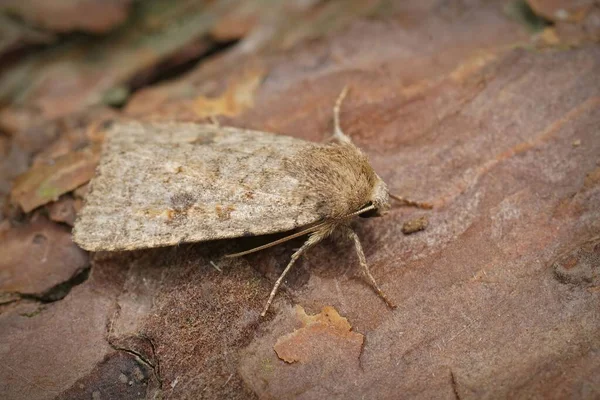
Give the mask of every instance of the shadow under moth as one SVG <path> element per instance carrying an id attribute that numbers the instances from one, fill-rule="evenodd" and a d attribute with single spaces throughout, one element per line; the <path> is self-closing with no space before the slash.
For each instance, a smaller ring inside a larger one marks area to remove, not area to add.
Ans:
<path id="1" fill-rule="evenodd" d="M 345 94 L 345 89 L 334 106 L 334 135 L 328 143 L 314 143 L 287 136 L 209 124 L 128 122 L 115 125 L 107 135 L 100 164 L 74 228 L 74 241 L 88 251 L 120 251 L 176 245 L 185 242 L 196 242 L 295 231 L 291 235 L 251 250 L 227 256 L 236 257 L 266 248 L 306 234 L 308 240 L 292 255 L 288 265 L 277 279 L 261 316 L 265 315 L 282 281 L 297 259 L 310 248 L 336 231 L 353 242 L 362 269 L 374 289 L 390 307 L 394 307 L 379 287 L 369 270 L 359 238 L 349 224 L 355 216 L 377 216 L 389 209 L 390 196 L 408 205 L 430 208 L 428 204 L 416 203 L 388 193 L 387 186 L 370 165 L 367 158 L 340 129 L 339 110 Z"/>

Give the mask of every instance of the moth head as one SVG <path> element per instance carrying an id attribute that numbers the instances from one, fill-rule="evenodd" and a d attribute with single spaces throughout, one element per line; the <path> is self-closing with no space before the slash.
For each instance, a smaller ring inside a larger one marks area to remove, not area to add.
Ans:
<path id="1" fill-rule="evenodd" d="M 371 210 L 364 213 L 360 214 L 360 217 L 368 218 L 373 217 L 378 217 L 386 214 L 390 207 L 389 199 L 389 195 L 388 191 L 387 186 L 379 176 L 376 176 L 376 180 L 371 193 L 371 197 L 369 202 L 365 206 L 373 205 L 375 208 Z"/>

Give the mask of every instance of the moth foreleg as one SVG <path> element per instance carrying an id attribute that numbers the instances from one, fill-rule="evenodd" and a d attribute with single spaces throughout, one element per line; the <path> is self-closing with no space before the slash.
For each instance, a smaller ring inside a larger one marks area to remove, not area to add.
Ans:
<path id="1" fill-rule="evenodd" d="M 385 302 L 390 308 L 396 308 L 396 305 L 391 302 L 379 286 L 376 281 L 372 275 L 368 266 L 364 252 L 358 236 L 350 227 L 345 227 L 346 234 L 354 243 L 357 256 L 358 256 L 359 262 L 365 274 L 369 280 L 373 288 L 377 293 Z"/>
<path id="2" fill-rule="evenodd" d="M 319 231 L 317 231 L 310 235 L 304 244 L 295 252 L 293 254 L 288 264 L 275 283 L 261 316 L 264 317 L 266 314 L 278 290 L 278 289 L 286 275 L 291 269 L 294 264 L 298 258 L 310 248 L 322 240 L 326 236 Z"/>

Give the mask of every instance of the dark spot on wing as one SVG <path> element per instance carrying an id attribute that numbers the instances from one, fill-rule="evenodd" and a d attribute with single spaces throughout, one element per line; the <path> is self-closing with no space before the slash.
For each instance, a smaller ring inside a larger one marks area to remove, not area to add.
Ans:
<path id="1" fill-rule="evenodd" d="M 188 215 L 188 211 L 195 203 L 195 197 L 191 193 L 185 192 L 181 192 L 173 195 L 170 199 L 171 207 L 167 214 L 167 224 L 180 224 L 186 219 Z"/>
<path id="2" fill-rule="evenodd" d="M 242 235 L 242 237 L 252 237 L 256 235 L 252 232 L 251 231 L 245 230 Z"/>
<path id="3" fill-rule="evenodd" d="M 187 192 L 180 192 L 171 196 L 170 200 L 172 208 L 176 211 L 186 211 L 194 205 L 195 201 L 195 197 L 191 193 Z"/>

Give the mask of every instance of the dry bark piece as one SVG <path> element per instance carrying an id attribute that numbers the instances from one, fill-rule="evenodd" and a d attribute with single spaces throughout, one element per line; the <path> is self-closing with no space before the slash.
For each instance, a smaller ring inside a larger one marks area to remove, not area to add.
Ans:
<path id="1" fill-rule="evenodd" d="M 402 232 L 407 235 L 426 229 L 429 224 L 429 218 L 425 215 L 405 222 L 402 227 Z"/>
<path id="2" fill-rule="evenodd" d="M 91 373 L 96 365 L 101 365 L 106 356 L 114 351 L 106 341 L 105 332 L 107 319 L 114 311 L 115 300 L 109 296 L 102 287 L 90 288 L 84 284 L 76 287 L 62 300 L 41 307 L 23 300 L 12 304 L 12 308 L 4 311 L 0 314 L 0 342 L 0 355 L 3 361 L 3 368 L 0 368 L 0 385 L 4 397 L 44 400 L 63 398 L 59 393 L 73 386 L 80 379 Z M 76 384 L 79 390 L 83 389 L 80 384 Z M 92 379 L 83 383 L 93 383 Z"/>
<path id="3" fill-rule="evenodd" d="M 96 143 L 82 150 L 70 153 L 58 158 L 52 165 L 36 165 L 15 180 L 11 195 L 12 200 L 20 206 L 25 213 L 45 204 L 57 200 L 63 194 L 71 191 L 89 181 L 93 176 L 99 160 L 101 146 Z"/>
<path id="4" fill-rule="evenodd" d="M 56 0 L 52 1 L 38 0 L 3 0 L 0 9 L 18 15 L 30 24 L 56 32 L 67 32 L 79 30 L 95 33 L 104 33 L 123 23 L 128 16 L 130 5 L 133 0 Z"/>
<path id="5" fill-rule="evenodd" d="M 135 18 L 131 18 L 119 29 L 109 36 L 79 38 L 75 41 L 32 56 L 4 71 L 0 80 L 0 91 L 3 101 L 24 107 L 38 109 L 44 119 L 51 119 L 86 109 L 93 105 L 103 104 L 106 94 L 120 88 L 129 87 L 129 83 L 141 74 L 167 61 L 172 55 L 181 54 L 184 48 L 188 48 L 187 59 L 198 57 L 204 51 L 202 46 L 197 46 L 197 41 L 206 35 L 218 16 L 225 11 L 229 1 L 218 0 L 213 2 L 187 1 L 166 2 L 162 1 L 143 1 L 137 3 Z M 140 85 L 146 82 L 135 82 Z"/>
<path id="6" fill-rule="evenodd" d="M 264 72 L 259 69 L 254 71 L 250 71 L 236 81 L 234 81 L 228 86 L 223 94 L 215 98 L 208 98 L 204 96 L 199 96 L 194 100 L 193 107 L 198 117 L 203 118 L 219 115 L 232 116 L 239 114 L 244 110 L 252 106 L 254 99 L 254 95 L 264 76 Z"/>
<path id="7" fill-rule="evenodd" d="M 0 109 L 0 130 L 12 136 L 17 136 L 18 133 L 34 127 L 39 123 L 39 113 L 34 110 L 17 107 L 6 106 Z"/>
<path id="8" fill-rule="evenodd" d="M 22 49 L 28 46 L 35 45 L 48 44 L 54 41 L 55 37 L 51 33 L 39 31 L 4 15 L 0 14 L 0 57 L 12 52 Z"/>
<path id="9" fill-rule="evenodd" d="M 218 41 L 225 41 L 238 40 L 246 36 L 255 28 L 259 21 L 261 13 L 264 13 L 264 7 L 258 2 L 251 1 L 242 3 L 219 19 L 210 31 L 211 37 Z"/>
<path id="10" fill-rule="evenodd" d="M 65 223 L 71 226 L 74 224 L 77 212 L 81 207 L 82 200 L 69 197 L 62 197 L 62 198 L 48 206 L 49 212 L 49 216 L 52 221 L 57 222 Z"/>
<path id="11" fill-rule="evenodd" d="M 27 152 L 22 149 L 15 141 L 3 136 L 0 136 L 0 195 L 3 199 L 10 192 L 12 180 L 25 172 L 29 166 L 30 158 Z"/>
<path id="12" fill-rule="evenodd" d="M 73 194 L 76 199 L 85 199 L 86 196 L 89 191 L 89 183 L 87 183 L 77 188 L 73 191 Z M 80 209 L 76 210 L 79 211 L 79 210 Z"/>
<path id="13" fill-rule="evenodd" d="M 374 12 L 381 1 L 348 0 L 344 2 L 325 2 L 312 1 L 270 1 L 267 8 L 262 1 L 236 2 L 237 9 L 229 10 L 222 19 L 217 19 L 216 25 L 212 26 L 210 33 L 225 39 L 248 33 L 240 43 L 217 57 L 211 58 L 200 64 L 196 70 L 181 79 L 158 86 L 144 88 L 133 94 L 126 107 L 127 114 L 146 119 L 150 116 L 154 118 L 188 120 L 198 120 L 193 104 L 190 100 L 190 93 L 203 93 L 207 85 L 216 84 L 221 85 L 233 76 L 239 76 L 240 67 L 255 64 L 258 59 L 261 65 L 277 60 L 275 55 L 285 58 L 285 54 L 280 53 L 280 49 L 292 47 L 296 44 L 308 39 L 318 39 L 348 26 L 354 20 Z M 306 60 L 311 60 L 308 65 L 304 65 L 304 70 L 310 69 L 321 63 L 328 63 L 331 54 L 327 55 L 319 53 L 318 60 L 313 60 L 313 55 L 308 56 L 302 55 L 298 62 L 302 63 Z M 260 17 L 255 26 L 251 26 L 254 12 Z M 287 86 L 276 84 L 277 90 Z M 285 72 L 281 77 L 284 80 L 288 78 Z M 307 117 L 303 110 L 296 110 L 303 113 L 305 121 Z M 234 28 L 232 23 L 241 23 Z M 336 83 L 337 92 L 341 83 Z M 284 104 L 288 101 L 278 101 Z"/>
<path id="14" fill-rule="evenodd" d="M 340 352 L 354 354 L 358 357 L 363 344 L 364 338 L 362 334 L 353 332 L 351 326 L 346 318 L 340 316 L 336 309 L 330 306 L 324 306 L 320 314 L 308 315 L 302 307 L 297 305 L 295 309 L 297 319 L 301 322 L 302 327 L 289 334 L 279 337 L 274 349 L 280 359 L 288 363 L 300 362 L 304 364 L 323 359 L 327 353 L 333 353 Z"/>
<path id="15" fill-rule="evenodd" d="M 0 293 L 16 293 L 51 300 L 52 290 L 62 283 L 66 282 L 88 267 L 88 255 L 72 242 L 70 230 L 42 218 L 35 222 L 24 226 L 16 227 L 0 233 L 0 270 L 2 274 L 0 278 Z"/>
<path id="16" fill-rule="evenodd" d="M 21 132 L 17 135 L 20 143 L 29 141 L 33 137 L 41 136 L 45 139 L 39 140 L 33 161 L 33 166 L 41 164 L 53 164 L 56 159 L 69 153 L 83 149 L 89 145 L 103 142 L 106 131 L 119 116 L 115 111 L 104 107 L 94 107 L 83 112 L 71 114 L 67 116 L 50 121 L 38 122 L 37 126 L 29 128 L 27 132 Z M 32 144 L 28 144 L 27 148 L 32 148 Z"/>
<path id="17" fill-rule="evenodd" d="M 552 26 L 545 29 L 537 39 L 541 39 L 542 44 L 564 49 L 570 47 L 578 47 L 585 43 L 596 42 L 600 39 L 600 9 L 593 0 L 579 0 L 575 1 L 563 0 L 528 0 L 531 7 L 535 13 L 553 22 Z"/>
<path id="18" fill-rule="evenodd" d="M 527 1 L 535 13 L 542 16 L 547 19 L 553 21 L 562 21 L 577 22 L 582 20 L 588 12 L 588 11 L 592 9 L 597 2 L 593 0 L 528 0 Z"/>

